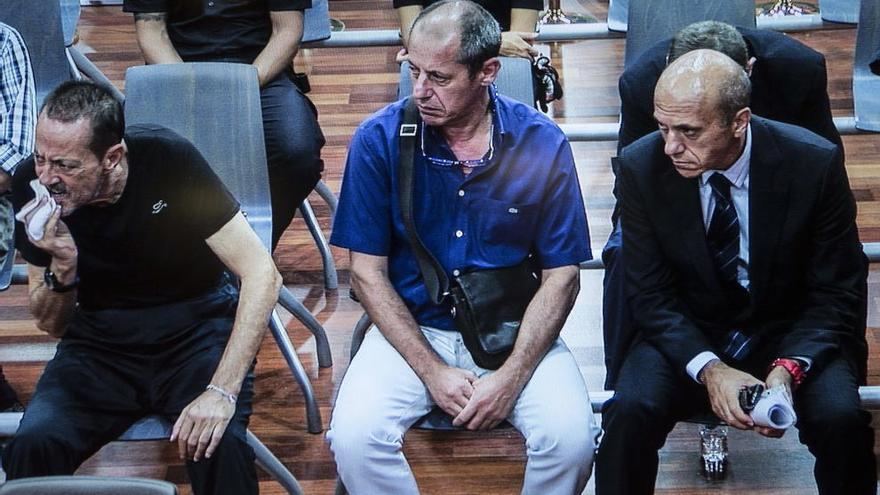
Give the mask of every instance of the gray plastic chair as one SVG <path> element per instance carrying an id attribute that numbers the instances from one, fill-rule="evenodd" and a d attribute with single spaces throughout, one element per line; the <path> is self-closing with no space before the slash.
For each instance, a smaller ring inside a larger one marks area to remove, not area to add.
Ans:
<path id="1" fill-rule="evenodd" d="M 66 54 L 61 17 L 61 8 L 58 0 L 1 0 L 0 5 L 0 20 L 18 30 L 27 45 L 34 75 L 37 107 L 41 105 L 44 98 L 57 85 L 75 76 Z"/>
<path id="2" fill-rule="evenodd" d="M 127 95 L 125 109 L 127 124 L 154 123 L 170 128 L 193 142 L 240 203 L 243 212 L 265 246 L 270 246 L 271 226 L 271 212 L 258 83 L 256 70 L 249 64 L 212 63 L 183 63 L 133 67 L 126 72 Z M 305 396 L 309 431 L 316 434 L 322 431 L 320 413 L 309 380 L 277 312 L 273 310 L 270 323 L 271 331 Z M 330 358 L 329 345 L 323 328 L 305 307 L 287 291 L 282 291 L 280 301 L 315 334 L 319 360 Z"/>
<path id="3" fill-rule="evenodd" d="M 304 27 L 303 36 L 301 42 L 306 43 L 325 40 L 330 38 L 331 34 L 331 30 L 328 0 L 312 0 L 312 6 L 304 11 Z"/>
<path id="4" fill-rule="evenodd" d="M 826 21 L 841 23 L 857 24 L 859 16 L 860 0 L 819 0 L 819 13 L 821 18 Z"/>
<path id="5" fill-rule="evenodd" d="M 647 49 L 658 41 L 669 38 L 682 28 L 695 22 L 707 20 L 721 21 L 735 26 L 752 28 L 756 26 L 754 0 L 629 0 L 627 37 L 626 35 L 624 67 L 628 67 Z"/>
<path id="6" fill-rule="evenodd" d="M 495 82 L 497 88 L 500 93 L 513 99 L 534 107 L 535 103 L 530 60 L 518 57 L 500 57 L 501 67 Z M 406 61 L 401 64 L 398 94 L 398 99 L 406 98 L 412 94 L 412 81 L 410 75 L 410 64 Z"/>
<path id="7" fill-rule="evenodd" d="M 42 477 L 27 478 L 10 481 L 0 486 L 0 495 L 177 495 L 176 485 L 165 481 L 136 478 L 81 476 L 50 476 Z"/>
<path id="8" fill-rule="evenodd" d="M 609 0 L 607 23 L 608 29 L 612 31 L 623 32 L 627 32 L 628 26 L 627 27 L 628 18 L 629 0 Z"/>
<path id="9" fill-rule="evenodd" d="M 853 95 L 856 127 L 862 130 L 880 132 L 880 76 L 871 72 L 869 64 L 880 48 L 880 7 L 875 0 L 866 0 L 861 3 L 855 50 L 855 58 L 853 66 Z"/>

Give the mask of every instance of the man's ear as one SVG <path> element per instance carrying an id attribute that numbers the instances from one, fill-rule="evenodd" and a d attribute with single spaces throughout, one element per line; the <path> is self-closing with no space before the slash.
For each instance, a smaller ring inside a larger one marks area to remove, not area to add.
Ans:
<path id="1" fill-rule="evenodd" d="M 101 163 L 102 170 L 109 171 L 116 167 L 122 160 L 125 154 L 125 147 L 123 141 L 109 148 L 105 153 Z"/>
<path id="2" fill-rule="evenodd" d="M 737 138 L 744 136 L 747 130 L 751 117 L 751 111 L 749 107 L 745 107 L 737 112 L 733 120 L 734 133 Z"/>
<path id="3" fill-rule="evenodd" d="M 490 86 L 496 79 L 501 67 L 500 61 L 498 57 L 493 57 L 486 61 L 477 75 L 480 80 L 482 86 Z"/>

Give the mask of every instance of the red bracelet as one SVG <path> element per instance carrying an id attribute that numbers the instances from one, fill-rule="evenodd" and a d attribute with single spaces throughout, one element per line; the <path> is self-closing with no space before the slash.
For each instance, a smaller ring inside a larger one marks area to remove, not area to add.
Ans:
<path id="1" fill-rule="evenodd" d="M 802 366 L 797 360 L 785 358 L 778 358 L 771 363 L 770 370 L 778 366 L 782 367 L 792 376 L 793 382 L 793 388 L 797 388 L 802 383 L 806 376 Z"/>

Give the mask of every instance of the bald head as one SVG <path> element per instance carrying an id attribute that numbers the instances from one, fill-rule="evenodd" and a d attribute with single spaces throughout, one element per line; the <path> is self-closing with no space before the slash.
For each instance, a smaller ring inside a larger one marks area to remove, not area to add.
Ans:
<path id="1" fill-rule="evenodd" d="M 433 4 L 421 11 L 412 24 L 409 36 L 409 43 L 418 42 L 427 42 L 439 48 L 458 44 L 456 58 L 457 62 L 468 67 L 471 78 L 482 68 L 484 62 L 499 55 L 501 43 L 501 31 L 497 21 L 481 6 L 469 0 L 444 0 Z"/>
<path id="2" fill-rule="evenodd" d="M 741 66 L 725 55 L 714 50 L 700 49 L 686 53 L 668 65 L 660 77 L 655 88 L 655 103 L 682 101 L 698 102 L 705 105 L 720 117 L 725 124 L 730 123 L 739 111 L 748 106 L 751 88 L 748 76 Z"/>

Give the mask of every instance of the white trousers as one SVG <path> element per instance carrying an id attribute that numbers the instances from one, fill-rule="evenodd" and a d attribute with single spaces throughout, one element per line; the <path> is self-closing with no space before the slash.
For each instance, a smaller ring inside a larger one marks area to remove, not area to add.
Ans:
<path id="1" fill-rule="evenodd" d="M 340 478 L 351 495 L 419 494 L 416 481 L 401 450 L 404 433 L 435 406 L 426 387 L 404 359 L 374 326 L 366 335 L 362 345 L 346 372 L 338 393 L 327 438 L 336 461 Z M 525 436 L 528 460 L 521 493 L 532 495 L 573 495 L 583 491 L 591 472 L 599 429 L 595 424 L 585 384 L 574 358 L 562 340 L 558 339 L 537 367 L 532 377 L 518 398 L 508 421 Z M 422 327 L 422 332 L 439 356 L 450 366 L 473 371 L 478 377 L 493 372 L 476 366 L 459 333 Z"/>

